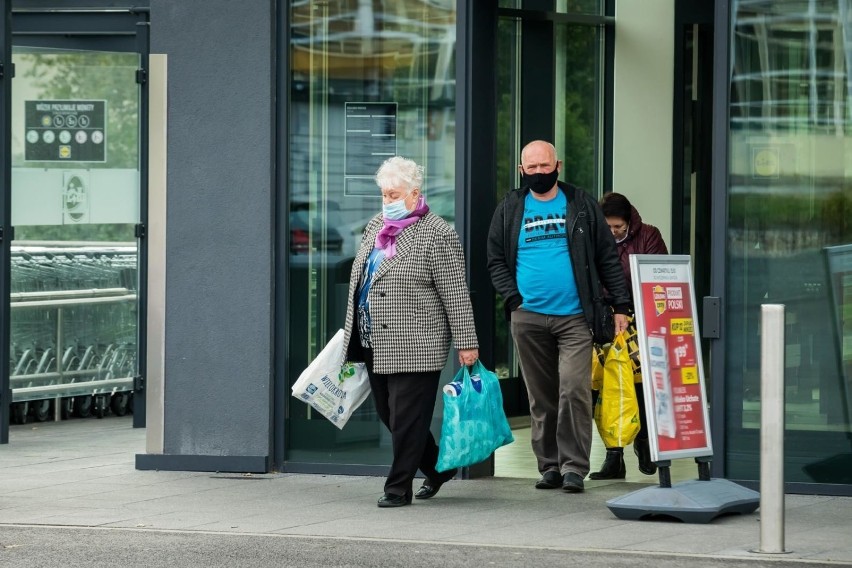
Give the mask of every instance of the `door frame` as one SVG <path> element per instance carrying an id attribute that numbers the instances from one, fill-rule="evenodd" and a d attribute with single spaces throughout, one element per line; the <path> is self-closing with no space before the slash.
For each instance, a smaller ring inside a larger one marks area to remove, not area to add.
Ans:
<path id="1" fill-rule="evenodd" d="M 710 296 L 718 299 L 718 313 L 711 314 L 716 320 L 719 330 L 725 330 L 726 310 L 724 306 L 726 286 L 726 254 L 728 218 L 727 201 L 727 177 L 729 166 L 728 130 L 729 114 L 730 0 L 715 0 L 713 38 L 713 66 L 712 139 L 711 225 L 714 229 L 711 236 L 710 279 Z M 710 410 L 711 429 L 714 454 L 711 466 L 711 477 L 725 478 L 726 445 L 726 412 L 725 401 L 726 349 L 724 333 L 720 332 L 717 337 L 710 338 L 711 384 L 711 399 L 714 403 Z M 708 314 L 704 312 L 703 319 L 707 323 Z"/>
<path id="2" fill-rule="evenodd" d="M 699 261 L 713 256 L 714 238 L 724 234 L 724 230 L 717 231 L 713 215 L 714 208 L 726 201 L 716 193 L 714 183 L 718 178 L 724 182 L 726 176 L 715 168 L 719 160 L 712 152 L 712 138 L 722 124 L 713 120 L 718 114 L 718 93 L 714 76 L 719 41 L 713 35 L 720 26 L 714 24 L 714 3 L 688 0 L 675 0 L 674 39 L 674 90 L 673 95 L 671 249 L 672 254 L 687 254 L 693 256 L 693 275 L 696 286 L 696 295 L 699 299 L 720 297 L 721 292 L 713 287 L 712 279 L 714 273 L 712 263 Z M 716 321 L 718 314 L 710 312 L 719 302 L 706 301 L 701 328 L 702 334 L 702 349 L 711 355 L 705 357 L 705 369 L 715 369 L 718 365 L 710 365 L 711 356 L 721 362 Z M 712 422 L 714 464 L 720 465 L 723 458 L 724 416 L 722 412 L 720 421 Z M 721 377 L 710 376 L 711 417 L 716 408 L 723 407 L 723 392 L 713 388 L 724 381 Z M 691 149 L 689 160 L 692 173 L 696 173 L 696 187 L 694 200 L 688 183 L 684 151 L 687 147 Z M 687 53 L 689 27 L 694 32 L 692 42 L 693 52 Z M 692 243 L 692 235 L 706 235 L 701 243 Z M 687 100 L 687 85 L 691 85 L 692 96 Z M 694 56 L 692 61 L 687 61 L 687 55 Z"/>
<path id="3" fill-rule="evenodd" d="M 11 6 L 10 2 L 4 2 L 0 19 L 0 78 L 0 102 L 2 106 L 0 113 L 0 168 L 2 168 L 2 180 L 0 190 L 0 300 L 2 308 L 0 312 L 0 376 L 0 444 L 8 443 L 9 431 L 9 417 L 12 400 L 9 371 L 10 365 L 10 280 L 12 231 L 11 222 L 11 112 L 13 66 L 11 62 L 12 49 Z"/>

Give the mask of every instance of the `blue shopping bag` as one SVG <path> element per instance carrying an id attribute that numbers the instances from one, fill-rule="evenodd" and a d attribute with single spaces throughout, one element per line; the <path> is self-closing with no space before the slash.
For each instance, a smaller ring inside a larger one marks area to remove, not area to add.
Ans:
<path id="1" fill-rule="evenodd" d="M 444 410 L 438 457 L 436 469 L 440 472 L 475 464 L 485 460 L 498 448 L 515 441 L 503 409 L 502 394 L 497 376 L 477 361 L 470 370 L 464 365 L 453 381 L 461 384 L 461 391 L 456 395 L 443 392 Z M 471 375 L 480 377 L 480 389 L 475 389 L 471 379 Z"/>

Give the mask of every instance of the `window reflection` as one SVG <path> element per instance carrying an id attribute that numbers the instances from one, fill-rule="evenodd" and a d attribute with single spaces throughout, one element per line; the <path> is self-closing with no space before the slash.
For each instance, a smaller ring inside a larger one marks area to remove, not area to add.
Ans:
<path id="1" fill-rule="evenodd" d="M 136 81 L 139 54 L 14 47 L 13 60 L 16 70 L 12 100 L 12 131 L 11 216 L 15 231 L 10 264 L 10 382 L 12 389 L 11 422 L 20 423 L 107 413 L 124 414 L 132 408 L 130 403 L 137 366 L 137 253 L 135 226 L 139 221 L 139 86 Z"/>
<path id="2" fill-rule="evenodd" d="M 423 191 L 432 210 L 452 223 L 455 219 L 455 4 L 454 0 L 424 2 L 409 0 L 381 4 L 354 0 L 335 2 L 296 1 L 290 4 L 291 26 L 288 131 L 290 153 L 288 174 L 289 228 L 287 245 L 290 255 L 288 316 L 290 331 L 288 374 L 293 381 L 343 323 L 351 264 L 367 222 L 381 210 L 380 193 L 372 178 L 382 161 L 396 153 L 415 160 L 427 169 Z M 297 401 L 290 404 L 288 460 L 319 463 L 389 464 L 390 442 L 369 398 L 341 431 Z"/>
<path id="3" fill-rule="evenodd" d="M 852 1 L 782 2 L 760 1 L 735 1 L 732 45 L 728 256 L 727 405 L 729 417 L 729 476 L 756 479 L 757 463 L 742 457 L 755 448 L 760 408 L 760 303 L 780 303 L 786 305 L 786 429 L 802 443 L 789 445 L 787 481 L 850 483 L 848 467 L 824 467 L 829 459 L 849 459 L 850 405 L 850 353 L 848 271 L 832 269 L 827 257 L 833 250 L 835 266 L 844 266 L 843 246 L 852 243 L 852 159 L 849 86 L 852 57 Z"/>

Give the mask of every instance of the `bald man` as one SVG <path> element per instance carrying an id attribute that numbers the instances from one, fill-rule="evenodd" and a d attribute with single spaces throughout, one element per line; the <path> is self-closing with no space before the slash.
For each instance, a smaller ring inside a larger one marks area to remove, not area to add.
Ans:
<path id="1" fill-rule="evenodd" d="M 590 330 L 593 313 L 594 286 L 589 265 L 593 262 L 600 282 L 607 290 L 613 306 L 616 333 L 627 328 L 630 298 L 613 237 L 598 202 L 579 187 L 558 181 L 562 166 L 552 143 L 537 139 L 523 147 L 519 168 L 523 186 L 508 193 L 495 211 L 488 235 L 487 252 L 488 265 L 494 287 L 503 298 L 530 403 L 532 447 L 542 476 L 534 486 L 539 489 L 562 489 L 570 494 L 584 491 L 584 479 L 589 473 L 593 418 L 590 386 L 592 337 Z"/>

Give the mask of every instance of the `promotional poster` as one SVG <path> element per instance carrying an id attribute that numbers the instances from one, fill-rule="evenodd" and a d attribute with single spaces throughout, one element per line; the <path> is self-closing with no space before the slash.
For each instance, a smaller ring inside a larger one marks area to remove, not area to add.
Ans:
<path id="1" fill-rule="evenodd" d="M 631 255 L 634 302 L 636 310 L 640 352 L 643 363 L 643 386 L 647 407 L 646 412 L 651 442 L 652 458 L 656 461 L 687 457 L 712 456 L 712 448 L 697 321 L 689 257 L 681 255 Z"/>

